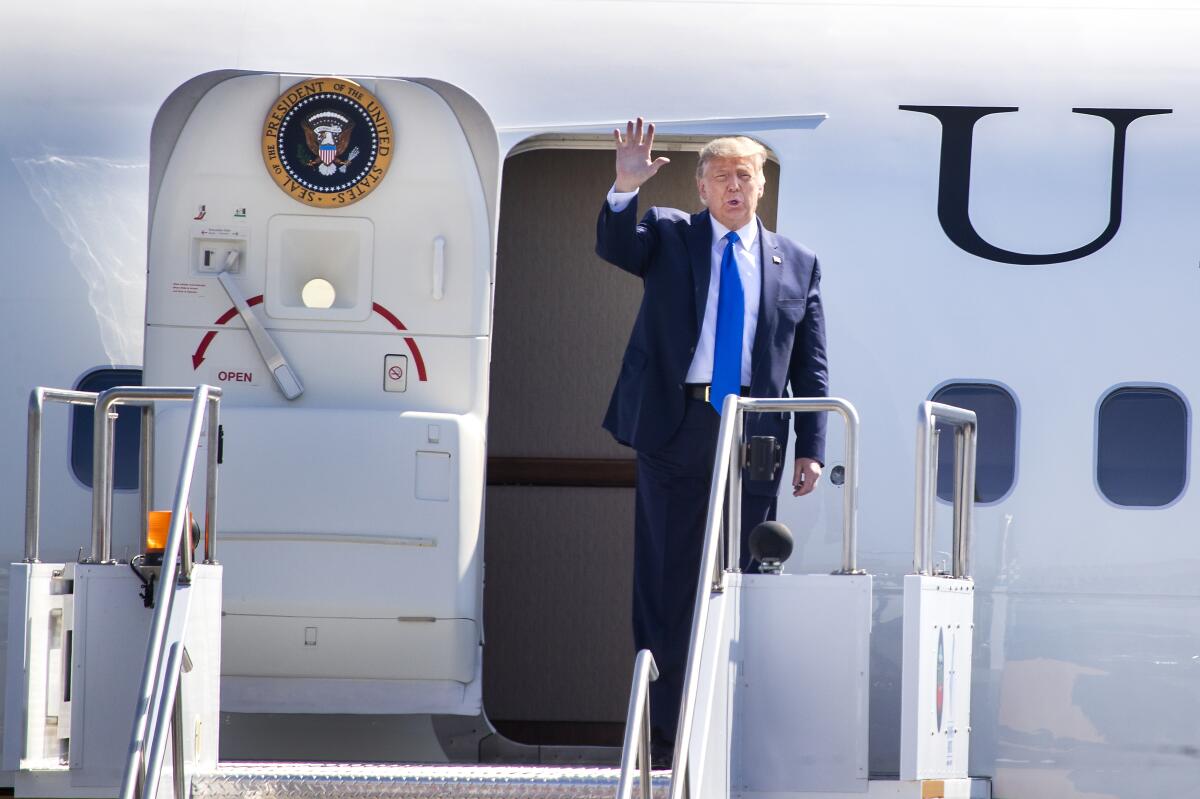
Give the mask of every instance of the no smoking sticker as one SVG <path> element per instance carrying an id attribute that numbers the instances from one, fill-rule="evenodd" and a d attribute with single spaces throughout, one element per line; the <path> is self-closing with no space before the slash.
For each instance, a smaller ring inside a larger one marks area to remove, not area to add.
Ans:
<path id="1" fill-rule="evenodd" d="M 408 355 L 390 354 L 385 356 L 384 371 L 384 390 L 391 392 L 406 392 L 408 373 Z"/>

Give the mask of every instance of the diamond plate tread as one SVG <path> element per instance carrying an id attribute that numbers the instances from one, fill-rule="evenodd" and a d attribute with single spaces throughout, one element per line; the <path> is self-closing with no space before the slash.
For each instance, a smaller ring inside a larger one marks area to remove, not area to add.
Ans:
<path id="1" fill-rule="evenodd" d="M 218 765 L 217 771 L 193 775 L 191 799 L 327 799 L 415 799 L 469 797 L 473 799 L 506 799 L 510 797 L 541 797 L 559 799 L 612 799 L 619 779 L 619 769 L 607 767 L 501 766 L 460 765 L 388 765 L 300 763 L 242 763 Z M 664 799 L 668 795 L 670 776 L 669 771 L 658 771 L 652 779 L 655 799 Z"/>

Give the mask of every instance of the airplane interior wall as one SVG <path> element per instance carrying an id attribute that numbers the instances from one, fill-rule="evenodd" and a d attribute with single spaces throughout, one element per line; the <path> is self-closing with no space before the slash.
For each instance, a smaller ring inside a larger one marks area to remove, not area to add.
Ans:
<path id="1" fill-rule="evenodd" d="M 641 296 L 640 280 L 600 260 L 593 252 L 596 215 L 613 178 L 611 150 L 543 149 L 516 154 L 505 162 L 501 194 L 489 413 L 489 482 L 485 507 L 484 705 L 490 719 L 507 737 L 533 744 L 620 744 L 634 657 L 630 623 L 634 495 L 631 482 L 623 487 L 516 485 L 513 479 L 498 480 L 497 459 L 523 458 L 536 473 L 539 459 L 563 459 L 542 464 L 551 473 L 594 459 L 633 459 L 633 451 L 619 445 L 600 427 Z M 674 151 L 671 162 L 644 189 L 638 208 L 660 205 L 696 210 L 700 207 L 694 183 L 695 153 Z M 767 163 L 768 187 L 759 211 L 769 228 L 775 225 L 778 166 Z"/>

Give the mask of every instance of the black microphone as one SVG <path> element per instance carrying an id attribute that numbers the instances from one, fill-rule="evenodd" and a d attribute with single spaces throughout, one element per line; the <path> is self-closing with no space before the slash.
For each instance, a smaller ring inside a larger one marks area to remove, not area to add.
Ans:
<path id="1" fill-rule="evenodd" d="M 783 563 L 793 554 L 794 538 L 787 526 L 777 521 L 767 521 L 759 524 L 753 529 L 749 537 L 749 547 L 753 558 L 759 562 L 761 573 L 780 574 L 783 570 Z"/>

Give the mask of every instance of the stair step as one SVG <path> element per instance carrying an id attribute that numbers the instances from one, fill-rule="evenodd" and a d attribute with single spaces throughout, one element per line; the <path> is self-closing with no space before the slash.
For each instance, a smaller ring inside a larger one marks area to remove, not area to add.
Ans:
<path id="1" fill-rule="evenodd" d="M 612 799 L 619 779 L 619 769 L 607 767 L 548 766 L 351 764 L 311 763 L 228 763 L 219 765 L 215 771 L 193 775 L 191 799 L 242 799 L 250 795 L 258 799 L 303 799 L 333 797 L 340 799 L 430 799 L 434 797 L 470 797 L 474 799 L 503 799 L 507 797 L 541 797 L 545 799 Z M 669 771 L 657 771 L 652 778 L 655 799 L 665 799 L 669 789 Z"/>

